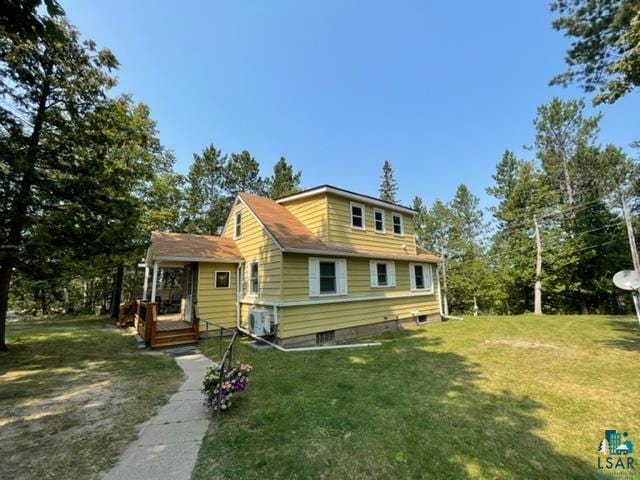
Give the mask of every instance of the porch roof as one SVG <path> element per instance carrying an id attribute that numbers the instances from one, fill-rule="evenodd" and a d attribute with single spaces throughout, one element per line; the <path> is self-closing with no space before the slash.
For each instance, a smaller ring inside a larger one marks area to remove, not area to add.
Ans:
<path id="1" fill-rule="evenodd" d="M 238 263 L 244 261 L 233 239 L 218 236 L 186 234 L 154 231 L 151 235 L 151 245 L 148 253 L 147 260 L 181 262 L 199 261 L 206 262 L 229 262 Z"/>

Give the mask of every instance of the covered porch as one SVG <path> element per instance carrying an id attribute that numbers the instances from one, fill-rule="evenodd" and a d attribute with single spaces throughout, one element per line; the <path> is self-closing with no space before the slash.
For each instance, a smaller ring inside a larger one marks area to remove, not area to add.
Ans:
<path id="1" fill-rule="evenodd" d="M 153 232 L 144 265 L 145 272 L 141 300 L 134 300 L 128 308 L 135 327 L 147 345 L 152 348 L 195 343 L 200 339 L 200 317 L 197 305 L 198 301 L 198 285 L 201 265 L 218 262 L 240 265 L 242 261 L 231 239 L 210 236 Z"/>

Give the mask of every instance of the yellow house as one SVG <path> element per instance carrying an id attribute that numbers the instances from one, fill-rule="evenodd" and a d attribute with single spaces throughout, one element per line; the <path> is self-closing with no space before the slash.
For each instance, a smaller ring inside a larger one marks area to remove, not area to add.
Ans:
<path id="1" fill-rule="evenodd" d="M 152 299 L 156 299 L 155 288 L 159 268 L 183 266 L 186 287 L 181 320 L 192 323 L 191 305 L 196 305 L 201 319 L 230 328 L 237 326 L 285 345 L 309 345 L 330 343 L 398 328 L 404 322 L 420 323 L 440 321 L 440 295 L 436 266 L 438 258 L 418 246 L 415 239 L 412 209 L 331 186 L 325 185 L 274 200 L 244 193 L 238 194 L 220 236 L 193 235 L 153 232 L 147 259 L 147 279 L 153 267 Z"/>

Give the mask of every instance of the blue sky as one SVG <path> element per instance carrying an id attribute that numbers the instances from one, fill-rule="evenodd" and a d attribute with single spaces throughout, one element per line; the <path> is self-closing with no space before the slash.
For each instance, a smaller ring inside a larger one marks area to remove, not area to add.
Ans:
<path id="1" fill-rule="evenodd" d="M 121 62 L 118 89 L 149 105 L 165 146 L 176 152 L 176 170 L 186 172 L 193 153 L 211 143 L 227 152 L 248 149 L 260 162 L 265 175 L 282 154 L 303 172 L 303 187 L 327 183 L 376 196 L 383 160 L 392 162 L 399 185 L 399 199 L 406 204 L 417 193 L 429 204 L 436 198 L 450 199 L 459 183 L 465 183 L 488 205 L 485 188 L 491 184 L 491 174 L 505 147 L 530 159 L 531 153 L 522 147 L 531 144 L 536 106 L 556 95 L 570 99 L 584 95 L 578 88 L 548 87 L 549 78 L 564 69 L 563 58 L 568 41 L 551 27 L 552 18 L 546 1 L 517 2 L 502 0 L 455 2 L 413 1 L 312 1 L 249 0 L 235 1 L 61 0 L 68 16 L 85 36 L 112 50 Z M 610 106 L 603 106 L 600 141 L 628 148 L 629 142 L 640 138 L 637 121 L 640 102 L 637 92 Z"/>

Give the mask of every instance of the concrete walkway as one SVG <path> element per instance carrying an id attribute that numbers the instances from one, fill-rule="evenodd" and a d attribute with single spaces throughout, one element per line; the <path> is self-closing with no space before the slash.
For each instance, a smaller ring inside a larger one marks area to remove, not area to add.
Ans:
<path id="1" fill-rule="evenodd" d="M 164 479 L 179 480 L 188 480 L 195 465 L 198 452 L 204 435 L 208 428 L 212 413 L 203 405 L 204 397 L 200 391 L 205 370 L 214 364 L 194 348 L 164 350 L 169 355 L 173 356 L 186 375 L 186 380 L 180 388 L 159 411 L 155 416 L 141 426 L 138 439 L 128 446 L 122 455 L 117 465 L 104 476 L 104 480 L 160 480 Z"/>

